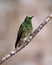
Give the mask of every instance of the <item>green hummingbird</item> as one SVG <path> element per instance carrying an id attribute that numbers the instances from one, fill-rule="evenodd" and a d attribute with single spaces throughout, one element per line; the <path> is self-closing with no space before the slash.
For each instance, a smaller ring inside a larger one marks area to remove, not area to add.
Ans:
<path id="1" fill-rule="evenodd" d="M 26 16 L 24 21 L 20 26 L 19 30 L 18 31 L 17 40 L 16 38 L 15 48 L 20 47 L 21 46 L 23 41 L 25 37 L 29 36 L 32 32 L 33 29 L 31 19 L 32 21 L 33 16 Z"/>

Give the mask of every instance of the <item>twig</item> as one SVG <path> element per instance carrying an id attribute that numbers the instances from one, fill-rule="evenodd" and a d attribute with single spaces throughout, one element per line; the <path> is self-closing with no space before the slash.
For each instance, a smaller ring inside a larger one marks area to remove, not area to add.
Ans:
<path id="1" fill-rule="evenodd" d="M 17 53 L 21 50 L 33 39 L 37 34 L 38 33 L 39 33 L 44 26 L 52 19 L 52 14 L 50 15 L 45 19 L 43 23 L 41 23 L 35 31 L 31 34 L 29 35 L 31 36 L 27 36 L 29 37 L 24 40 L 26 41 L 24 41 L 22 46 L 10 52 L 0 60 L 0 65 L 5 61 Z"/>

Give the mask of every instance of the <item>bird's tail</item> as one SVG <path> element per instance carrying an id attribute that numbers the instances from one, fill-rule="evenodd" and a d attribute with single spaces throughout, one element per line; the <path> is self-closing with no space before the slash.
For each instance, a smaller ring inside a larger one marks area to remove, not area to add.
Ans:
<path id="1" fill-rule="evenodd" d="M 15 47 L 16 49 L 19 41 L 17 40 L 16 40 Z"/>

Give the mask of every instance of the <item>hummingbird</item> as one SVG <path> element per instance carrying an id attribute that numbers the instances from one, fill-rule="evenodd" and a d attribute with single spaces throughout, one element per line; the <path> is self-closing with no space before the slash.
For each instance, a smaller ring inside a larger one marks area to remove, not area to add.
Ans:
<path id="1" fill-rule="evenodd" d="M 29 36 L 32 32 L 33 28 L 32 25 L 32 21 L 31 23 L 33 16 L 26 16 L 23 22 L 20 26 L 19 28 L 17 37 L 15 45 L 15 50 L 18 46 L 19 47 L 24 43 L 22 43 L 25 37 Z"/>

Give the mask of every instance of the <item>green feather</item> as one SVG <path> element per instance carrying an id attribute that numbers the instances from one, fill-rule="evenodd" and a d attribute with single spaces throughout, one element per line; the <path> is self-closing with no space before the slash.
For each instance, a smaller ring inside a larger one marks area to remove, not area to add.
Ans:
<path id="1" fill-rule="evenodd" d="M 26 16 L 25 20 L 24 21 L 20 26 L 17 37 L 15 45 L 15 47 L 16 49 L 18 45 L 19 48 L 21 46 L 23 41 L 25 37 L 29 36 L 32 32 L 33 27 L 32 26 L 32 22 L 31 21 L 33 16 Z"/>

